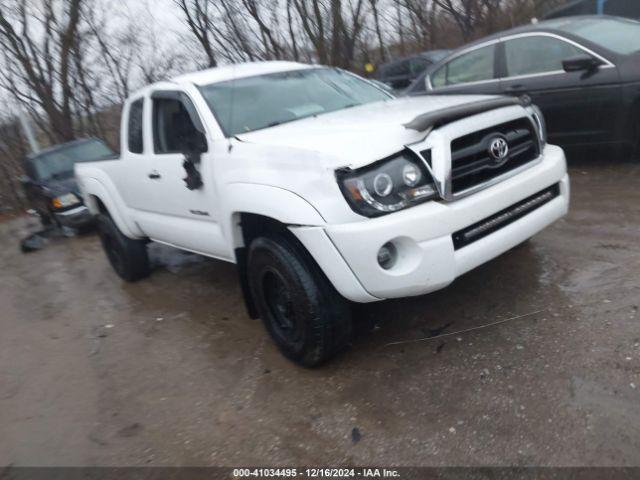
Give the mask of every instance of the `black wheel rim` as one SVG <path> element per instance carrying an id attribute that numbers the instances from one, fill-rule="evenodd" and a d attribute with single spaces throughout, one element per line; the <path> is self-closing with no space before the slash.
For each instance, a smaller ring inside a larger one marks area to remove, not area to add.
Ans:
<path id="1" fill-rule="evenodd" d="M 264 302 L 267 307 L 267 314 L 269 323 L 273 333 L 280 341 L 285 343 L 291 347 L 295 347 L 302 339 L 302 325 L 295 311 L 292 293 L 285 280 L 279 272 L 273 269 L 268 269 L 263 272 L 261 280 L 261 286 Z"/>

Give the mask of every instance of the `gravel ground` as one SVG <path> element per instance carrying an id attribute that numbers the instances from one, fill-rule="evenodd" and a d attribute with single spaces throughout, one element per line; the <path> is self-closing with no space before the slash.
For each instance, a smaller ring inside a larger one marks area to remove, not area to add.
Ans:
<path id="1" fill-rule="evenodd" d="M 443 291 L 426 296 L 362 306 L 356 311 L 360 324 L 375 323 L 373 331 L 360 337 L 351 349 L 321 369 L 305 370 L 288 363 L 269 341 L 260 322 L 246 317 L 234 266 L 153 245 L 154 272 L 149 279 L 133 285 L 124 284 L 112 273 L 95 235 L 53 239 L 40 251 L 22 255 L 17 245 L 36 220 L 23 218 L 0 223 L 0 321 L 0 465 L 367 465 L 640 465 L 640 164 L 627 163 L 606 166 L 586 165 L 571 168 L 573 194 L 571 214 L 521 247 L 468 274 Z M 410 343 L 389 344 L 468 329 L 532 312 L 537 313 L 466 333 Z"/>

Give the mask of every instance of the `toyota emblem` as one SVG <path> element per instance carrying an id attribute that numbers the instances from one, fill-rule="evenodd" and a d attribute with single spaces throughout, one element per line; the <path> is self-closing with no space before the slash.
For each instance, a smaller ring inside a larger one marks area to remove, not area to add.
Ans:
<path id="1" fill-rule="evenodd" d="M 497 161 L 501 161 L 505 160 L 507 156 L 509 151 L 509 147 L 507 141 L 501 137 L 497 137 L 491 140 L 489 148 L 489 152 L 493 159 Z"/>

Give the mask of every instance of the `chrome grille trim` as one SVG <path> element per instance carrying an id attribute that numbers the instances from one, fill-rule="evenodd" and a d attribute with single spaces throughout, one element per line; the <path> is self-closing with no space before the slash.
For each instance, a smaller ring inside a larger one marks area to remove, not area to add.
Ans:
<path id="1" fill-rule="evenodd" d="M 533 120 L 521 107 L 508 107 L 506 108 L 464 119 L 439 129 L 434 130 L 417 142 L 406 144 L 405 147 L 413 152 L 422 162 L 433 178 L 441 198 L 445 201 L 450 202 L 460 199 L 492 186 L 535 166 L 542 161 L 542 145 Z M 478 184 L 454 193 L 453 188 L 453 174 L 451 144 L 458 138 L 490 129 L 496 129 L 505 123 L 527 120 L 531 126 L 534 141 L 537 149 L 538 155 L 522 165 L 507 171 Z M 431 162 L 421 153 L 427 150 L 431 152 Z M 470 129 L 468 125 L 480 125 L 474 129 Z M 462 135 L 458 132 L 463 129 Z"/>
<path id="2" fill-rule="evenodd" d="M 537 159 L 542 151 L 535 125 L 531 119 L 526 117 L 522 117 L 492 126 L 452 139 L 451 144 L 451 192 L 455 197 L 476 187 L 485 185 L 493 179 L 527 164 Z M 495 159 L 489 151 L 491 142 L 498 137 L 507 141 L 510 150 L 504 160 Z"/>

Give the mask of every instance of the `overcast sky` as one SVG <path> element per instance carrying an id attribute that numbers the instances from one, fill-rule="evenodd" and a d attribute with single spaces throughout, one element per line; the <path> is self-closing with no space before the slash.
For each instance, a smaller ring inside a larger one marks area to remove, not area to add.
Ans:
<path id="1" fill-rule="evenodd" d="M 179 9 L 175 4 L 173 0 L 124 0 L 124 2 L 131 11 L 133 13 L 140 18 L 151 14 L 152 20 L 158 28 L 159 31 L 171 34 L 178 35 L 187 31 L 187 28 L 182 21 L 181 13 Z M 113 0 L 102 0 L 108 4 L 113 5 Z"/>

